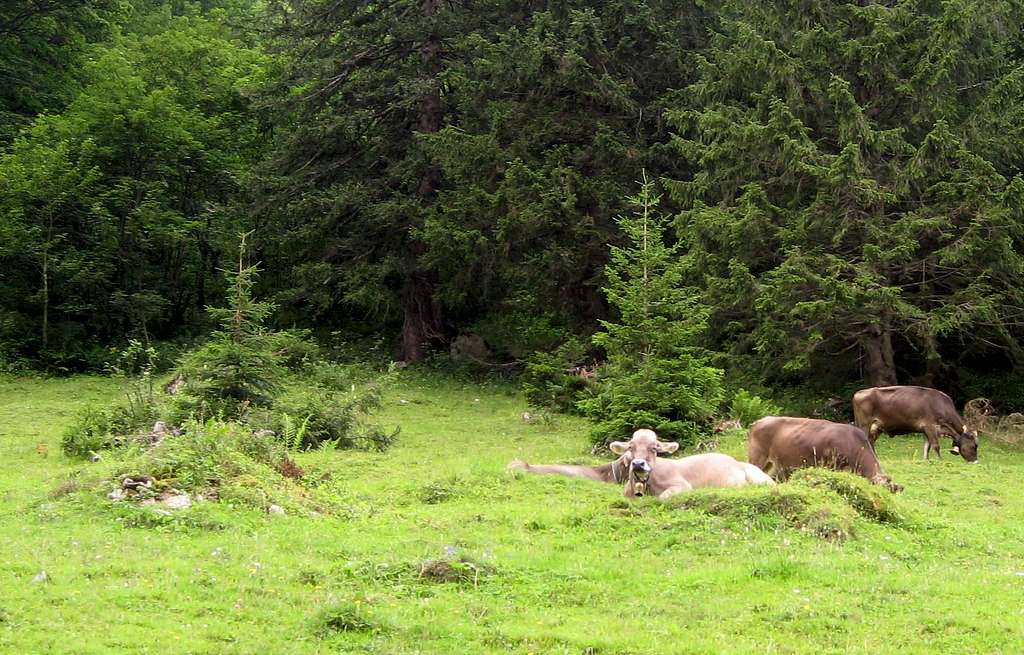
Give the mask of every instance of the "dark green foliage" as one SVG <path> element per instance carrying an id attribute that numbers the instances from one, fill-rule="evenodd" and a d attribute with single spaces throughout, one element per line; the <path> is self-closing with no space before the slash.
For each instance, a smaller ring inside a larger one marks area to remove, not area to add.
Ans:
<path id="1" fill-rule="evenodd" d="M 112 24 L 124 13 L 125 5 L 114 0 L 69 0 L 51 1 L 9 0 L 0 4 L 0 148 L 9 144 L 18 130 L 40 113 L 59 111 L 73 98 L 79 87 L 78 70 L 86 58 L 90 44 L 110 36 Z"/>
<path id="2" fill-rule="evenodd" d="M 685 51 L 702 31 L 689 29 L 699 10 L 689 4 L 612 2 L 598 8 L 587 2 L 470 3 L 465 1 L 412 3 L 318 2 L 274 2 L 284 65 L 281 86 L 268 100 L 280 113 L 281 139 L 265 180 L 266 212 L 280 239 L 267 265 L 289 319 L 328 323 L 355 314 L 387 333 L 401 325 L 400 359 L 420 359 L 424 346 L 476 324 L 501 353 L 518 359 L 535 349 L 552 347 L 564 339 L 494 328 L 544 315 L 567 330 L 590 329 L 606 311 L 598 288 L 608 240 L 617 232 L 613 219 L 639 168 L 671 169 L 678 158 L 665 156 L 666 130 L 660 116 L 659 94 L 686 79 Z"/>
<path id="3" fill-rule="evenodd" d="M 209 287 L 216 283 L 216 266 L 238 219 L 226 205 L 239 194 L 245 168 L 255 159 L 262 139 L 242 91 L 248 80 L 258 77 L 263 58 L 236 38 L 234 30 L 207 18 L 163 16 L 150 34 L 125 34 L 95 53 L 81 71 L 82 88 L 61 112 L 40 116 L 24 129 L 0 161 L 0 335 L 0 342 L 16 354 L 38 359 L 61 371 L 100 367 L 103 346 L 133 336 L 143 340 L 180 334 L 201 327 Z"/>
<path id="4" fill-rule="evenodd" d="M 62 436 L 62 451 L 70 457 L 86 457 L 108 449 L 119 448 L 145 439 L 160 413 L 155 394 L 154 375 L 157 353 L 153 346 L 147 346 L 136 340 L 131 340 L 126 348 L 118 352 L 115 362 L 107 366 L 110 372 L 125 381 L 124 401 L 105 408 L 88 407 L 81 411 Z"/>
<path id="5" fill-rule="evenodd" d="M 709 365 L 709 354 L 701 347 L 701 338 L 707 327 L 707 310 L 699 304 L 699 290 L 682 286 L 684 261 L 678 257 L 676 247 L 666 243 L 667 218 L 658 212 L 659 197 L 655 194 L 653 182 L 644 179 L 638 195 L 629 199 L 635 214 L 617 219 L 628 241 L 621 247 L 613 246 L 606 274 L 609 282 L 605 290 L 610 303 L 620 313 L 618 321 L 602 321 L 603 331 L 595 335 L 593 341 L 607 352 L 607 361 L 599 372 L 596 394 L 577 404 L 586 415 L 599 422 L 593 437 L 600 443 L 626 438 L 637 428 L 653 428 L 661 438 L 691 445 L 709 426 L 723 395 L 720 370 Z"/>
<path id="6" fill-rule="evenodd" d="M 388 431 L 366 419 L 380 406 L 380 381 L 349 390 L 327 387 L 312 383 L 303 382 L 281 397 L 270 415 L 253 412 L 244 420 L 255 428 L 265 427 L 277 433 L 291 448 L 302 449 L 328 444 L 335 448 L 362 448 L 380 451 L 387 449 L 397 437 L 398 430 Z"/>
<path id="7" fill-rule="evenodd" d="M 184 415 L 218 416 L 236 420 L 252 407 L 270 407 L 273 403 L 273 397 L 286 371 L 284 364 L 287 349 L 278 347 L 302 339 L 291 335 L 285 338 L 272 338 L 263 325 L 274 308 L 272 304 L 255 300 L 252 290 L 259 268 L 245 263 L 247 254 L 246 235 L 242 235 L 237 268 L 227 273 L 230 285 L 224 308 L 209 308 L 209 313 L 220 325 L 207 343 L 186 354 L 182 359 L 179 371 L 187 381 L 177 400 L 179 411 Z"/>
<path id="8" fill-rule="evenodd" d="M 666 117 L 680 134 L 674 145 L 695 169 L 686 181 L 669 187 L 685 209 L 676 224 L 691 259 L 690 278 L 705 289 L 704 300 L 713 310 L 716 342 L 740 356 L 755 352 L 768 376 L 840 374 L 883 385 L 914 374 L 932 385 L 955 378 L 954 367 L 985 355 L 1021 362 L 1019 336 L 1024 243 L 1019 129 L 1008 126 L 1008 116 L 1019 116 L 1024 79 L 1020 73 L 1021 31 L 1005 27 L 1020 24 L 1023 8 L 1018 2 L 874 3 L 848 2 L 756 3 L 725 1 L 712 4 L 716 18 L 711 46 L 699 56 L 699 80 L 678 94 Z"/>
<path id="9" fill-rule="evenodd" d="M 62 436 L 61 444 L 63 452 L 70 457 L 86 457 L 104 450 L 122 447 L 132 442 L 133 438 L 149 428 L 159 416 L 152 405 L 139 406 L 131 404 L 118 404 L 107 408 L 87 408 L 81 411 Z"/>
<path id="10" fill-rule="evenodd" d="M 523 376 L 523 390 L 530 404 L 537 407 L 554 409 L 565 412 L 573 412 L 577 410 L 576 404 L 586 389 L 593 384 L 591 369 L 584 367 L 588 359 L 586 346 L 578 338 L 571 338 L 552 352 L 537 351 L 528 358 Z"/>

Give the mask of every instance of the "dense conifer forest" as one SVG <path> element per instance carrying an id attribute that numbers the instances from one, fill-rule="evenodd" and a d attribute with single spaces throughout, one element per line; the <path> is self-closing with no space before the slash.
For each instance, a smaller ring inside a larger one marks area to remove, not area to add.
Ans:
<path id="1" fill-rule="evenodd" d="M 532 2 L 285 0 L 26 0 L 0 5 L 0 367 L 68 372 L 100 369 L 130 338 L 159 344 L 192 343 L 215 327 L 205 308 L 223 298 L 241 234 L 252 231 L 250 258 L 263 269 L 254 291 L 275 306 L 270 323 L 352 343 L 379 343 L 394 360 L 415 363 L 470 340 L 493 371 L 531 372 L 548 392 L 577 367 L 694 389 L 679 420 L 703 416 L 729 396 L 722 388 L 843 390 L 862 384 L 924 383 L 963 397 L 982 395 L 1019 410 L 1024 368 L 1024 4 L 1016 0 L 746 2 L 638 0 Z M 625 364 L 615 358 L 624 349 L 661 362 Z M 610 400 L 599 390 L 581 402 L 608 411 Z"/>

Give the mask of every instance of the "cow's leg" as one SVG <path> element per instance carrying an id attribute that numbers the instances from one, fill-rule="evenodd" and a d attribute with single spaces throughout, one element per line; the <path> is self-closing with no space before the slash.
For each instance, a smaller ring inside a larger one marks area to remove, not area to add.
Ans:
<path id="1" fill-rule="evenodd" d="M 666 489 L 659 494 L 658 498 L 663 500 L 682 492 L 688 491 L 693 489 L 692 485 L 685 481 L 680 484 L 675 485 Z"/>
<path id="2" fill-rule="evenodd" d="M 928 459 L 931 451 L 935 451 L 937 459 L 941 459 L 940 445 L 938 438 L 938 426 L 926 426 L 924 429 L 925 438 L 924 453 L 924 460 Z"/>
<path id="3" fill-rule="evenodd" d="M 747 453 L 747 459 L 749 463 L 754 465 L 767 473 L 773 465 L 768 456 L 768 449 L 761 445 L 753 442 L 748 442 Z"/>
<path id="4" fill-rule="evenodd" d="M 880 435 L 884 430 L 884 426 L 877 420 L 872 421 L 867 431 L 869 438 L 870 442 L 874 445 Z"/>

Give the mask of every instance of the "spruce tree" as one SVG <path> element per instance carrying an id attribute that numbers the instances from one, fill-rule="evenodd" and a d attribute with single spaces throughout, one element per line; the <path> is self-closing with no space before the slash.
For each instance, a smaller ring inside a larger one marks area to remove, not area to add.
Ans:
<path id="1" fill-rule="evenodd" d="M 721 370 L 712 367 L 700 341 L 707 328 L 708 310 L 701 305 L 699 291 L 682 285 L 685 265 L 676 246 L 665 243 L 670 219 L 658 211 L 659 197 L 645 174 L 638 194 L 627 199 L 634 213 L 616 218 L 626 244 L 612 247 L 610 261 L 605 271 L 608 282 L 603 291 L 619 317 L 615 321 L 602 321 L 603 330 L 594 336 L 594 343 L 604 349 L 608 359 L 599 374 L 600 384 L 596 394 L 579 402 L 582 412 L 600 422 L 593 436 L 602 443 L 627 437 L 635 428 L 654 428 L 662 438 L 691 444 L 699 432 L 706 429 L 722 398 Z"/>

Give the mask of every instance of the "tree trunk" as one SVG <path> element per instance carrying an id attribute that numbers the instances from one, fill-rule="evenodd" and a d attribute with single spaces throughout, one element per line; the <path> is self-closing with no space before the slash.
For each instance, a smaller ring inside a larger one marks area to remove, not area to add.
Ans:
<path id="1" fill-rule="evenodd" d="M 427 244 L 417 240 L 412 245 L 413 265 L 404 285 L 402 300 L 404 319 L 401 338 L 401 349 L 397 358 L 407 362 L 416 362 L 423 360 L 426 344 L 442 336 L 440 312 L 434 297 L 436 275 L 419 267 L 419 260 L 428 250 Z M 424 72 L 431 82 L 430 90 L 421 99 L 417 125 L 419 133 L 437 133 L 442 127 L 443 111 L 439 82 L 441 41 L 432 30 L 426 37 L 420 49 L 420 57 Z M 423 172 L 416 192 L 424 208 L 434 201 L 440 182 L 438 169 L 428 163 Z M 422 9 L 425 18 L 430 19 L 438 14 L 442 6 L 442 0 L 423 0 Z"/>
<path id="2" fill-rule="evenodd" d="M 43 252 L 42 263 L 42 285 L 43 283 L 42 296 L 43 305 L 42 312 L 42 351 L 48 350 L 49 297 L 48 252 L 48 243 L 46 248 Z"/>
<path id="3" fill-rule="evenodd" d="M 426 345 L 442 336 L 440 313 L 434 298 L 434 276 L 428 272 L 418 271 L 410 276 L 403 291 L 403 308 L 405 316 L 402 330 L 400 360 L 408 362 L 418 362 L 424 358 Z"/>
<path id="4" fill-rule="evenodd" d="M 883 319 L 880 324 L 871 327 L 861 340 L 866 356 L 866 371 L 868 382 L 871 386 L 887 386 L 896 384 L 897 380 L 891 336 L 891 330 L 888 319 Z"/>

